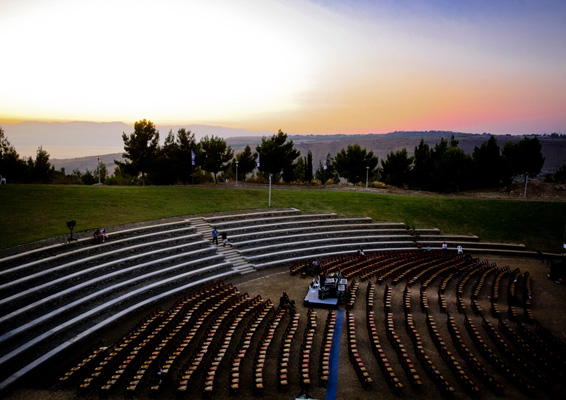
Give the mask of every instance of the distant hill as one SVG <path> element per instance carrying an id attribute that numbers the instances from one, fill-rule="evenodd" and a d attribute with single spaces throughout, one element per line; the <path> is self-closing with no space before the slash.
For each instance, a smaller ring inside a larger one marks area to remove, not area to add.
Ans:
<path id="1" fill-rule="evenodd" d="M 29 121 L 13 124 L 0 124 L 4 131 L 5 135 L 21 156 L 35 156 L 38 147 L 42 146 L 53 158 L 67 158 L 87 156 L 94 156 L 117 152 L 123 149 L 122 133 L 131 134 L 135 128 L 122 122 L 107 122 L 101 123 L 80 121 L 74 122 L 33 122 Z M 162 143 L 171 130 L 175 135 L 179 129 L 184 128 L 193 132 L 198 141 L 205 136 L 215 135 L 223 138 L 232 137 L 273 135 L 271 131 L 258 131 L 228 128 L 217 126 L 188 124 L 184 125 L 156 125 Z"/>
<path id="2" fill-rule="evenodd" d="M 394 152 L 405 148 L 411 156 L 422 138 L 430 147 L 439 142 L 443 136 L 447 141 L 453 133 L 435 131 L 431 134 L 427 132 L 395 132 L 387 134 L 347 135 L 289 135 L 289 139 L 293 140 L 295 147 L 300 151 L 302 156 L 306 156 L 309 150 L 313 153 L 313 166 L 318 169 L 318 163 L 328 154 L 334 157 L 341 149 L 356 143 L 362 147 L 374 152 L 380 160 L 385 159 L 390 152 Z M 540 136 L 539 139 L 542 145 L 542 151 L 545 159 L 542 174 L 550 173 L 566 164 L 566 137 L 553 138 L 548 136 Z M 69 159 L 51 159 L 52 164 L 59 170 L 63 166 L 68 174 L 76 168 L 83 172 L 88 168 L 91 172 L 97 167 L 97 157 L 82 157 Z M 455 138 L 459 141 L 459 147 L 469 154 L 473 153 L 475 147 L 480 147 L 490 136 L 486 134 L 476 134 L 454 133 Z M 257 145 L 261 143 L 262 136 L 241 136 L 237 137 L 227 137 L 226 142 L 237 152 L 242 151 L 249 144 L 253 151 Z M 101 160 L 110 172 L 114 170 L 114 160 L 120 157 L 121 153 L 102 155 Z M 500 148 L 508 141 L 521 141 L 522 136 L 501 135 L 496 137 Z"/>

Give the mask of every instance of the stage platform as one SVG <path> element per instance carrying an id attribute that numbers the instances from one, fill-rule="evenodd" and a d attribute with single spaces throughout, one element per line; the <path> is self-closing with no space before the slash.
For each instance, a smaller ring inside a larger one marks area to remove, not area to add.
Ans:
<path id="1" fill-rule="evenodd" d="M 325 308 L 336 309 L 338 308 L 338 298 L 334 297 L 330 298 L 327 298 L 323 300 L 319 299 L 319 288 L 313 288 L 309 286 L 309 289 L 305 298 L 304 299 L 304 306 L 307 307 Z"/>

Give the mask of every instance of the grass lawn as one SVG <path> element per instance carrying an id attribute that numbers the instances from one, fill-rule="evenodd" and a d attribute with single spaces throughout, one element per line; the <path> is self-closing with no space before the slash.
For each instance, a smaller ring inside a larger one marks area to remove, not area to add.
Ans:
<path id="1" fill-rule="evenodd" d="M 68 234 L 66 221 L 77 220 L 76 232 L 93 230 L 99 226 L 109 226 L 176 216 L 244 209 L 268 208 L 268 190 L 217 187 L 128 187 L 29 185 L 2 185 L 0 189 L 0 202 L 2 209 L 0 216 L 0 249 L 55 236 Z M 276 186 L 272 189 L 272 207 L 295 207 L 302 211 L 315 213 L 332 212 L 346 216 L 368 216 L 377 221 L 389 221 L 406 223 L 417 228 L 439 228 L 443 233 L 464 234 L 474 234 L 487 241 L 523 243 L 533 250 L 561 252 L 566 218 L 566 202 L 491 200 L 445 197 L 412 196 L 324 190 L 291 190 Z"/>

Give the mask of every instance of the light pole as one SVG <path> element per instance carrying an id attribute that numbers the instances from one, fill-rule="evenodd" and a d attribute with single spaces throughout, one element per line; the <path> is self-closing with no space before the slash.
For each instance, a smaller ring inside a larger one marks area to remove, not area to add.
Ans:
<path id="1" fill-rule="evenodd" d="M 367 192 L 368 188 L 368 184 L 369 170 L 369 166 L 366 166 L 366 189 L 365 189 Z"/>
<path id="2" fill-rule="evenodd" d="M 99 182 L 97 183 L 101 184 L 101 175 L 100 160 L 100 156 L 97 157 L 98 161 L 98 172 Z"/>
<path id="3" fill-rule="evenodd" d="M 268 208 L 272 207 L 271 206 L 271 188 L 272 174 L 269 174 L 269 197 Z"/>
<path id="4" fill-rule="evenodd" d="M 236 161 L 236 186 L 238 186 L 238 161 Z"/>

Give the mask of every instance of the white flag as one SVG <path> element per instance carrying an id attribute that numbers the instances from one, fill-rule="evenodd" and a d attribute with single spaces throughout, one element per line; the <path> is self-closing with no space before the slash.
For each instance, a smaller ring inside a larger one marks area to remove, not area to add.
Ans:
<path id="1" fill-rule="evenodd" d="M 195 163 L 195 154 L 191 149 L 191 154 L 192 164 L 194 167 Z"/>
<path id="2" fill-rule="evenodd" d="M 257 161 L 256 165 L 258 169 L 260 166 L 260 154 L 258 153 L 257 157 Z"/>

